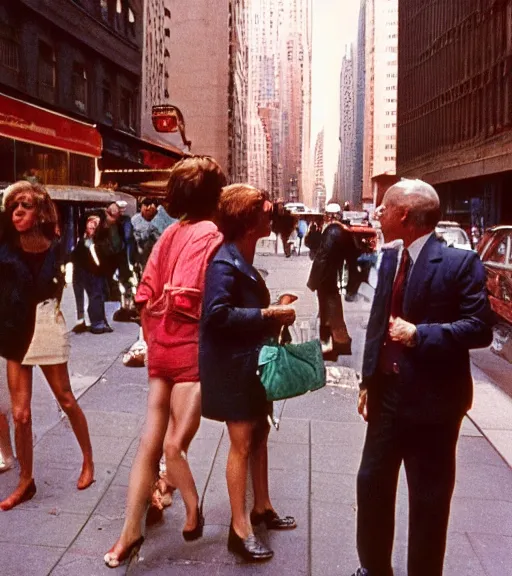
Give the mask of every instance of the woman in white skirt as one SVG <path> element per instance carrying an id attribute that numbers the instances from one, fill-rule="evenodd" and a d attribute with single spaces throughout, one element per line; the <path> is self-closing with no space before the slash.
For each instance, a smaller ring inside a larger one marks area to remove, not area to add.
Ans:
<path id="1" fill-rule="evenodd" d="M 26 330 L 28 347 L 19 346 L 8 355 L 7 372 L 14 424 L 16 452 L 20 468 L 20 481 L 13 493 L 0 503 L 0 509 L 8 510 L 19 504 L 32 498 L 37 491 L 33 476 L 33 448 L 31 414 L 32 376 L 33 366 L 40 366 L 59 404 L 68 417 L 83 454 L 83 464 L 77 485 L 77 489 L 86 489 L 94 480 L 94 468 L 91 443 L 86 419 L 71 390 L 68 368 L 69 346 L 65 323 L 59 308 L 64 282 L 57 231 L 57 214 L 55 206 L 43 186 L 25 181 L 20 181 L 7 188 L 4 194 L 5 236 L 2 248 L 8 250 L 9 257 L 17 262 L 19 273 L 32 289 L 20 292 L 17 297 L 29 312 L 28 326 L 11 325 L 14 333 Z"/>

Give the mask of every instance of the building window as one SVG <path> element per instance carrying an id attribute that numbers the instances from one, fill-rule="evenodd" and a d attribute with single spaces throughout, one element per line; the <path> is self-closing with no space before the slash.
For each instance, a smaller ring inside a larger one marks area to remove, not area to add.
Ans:
<path id="1" fill-rule="evenodd" d="M 111 85 L 109 81 L 105 80 L 102 87 L 102 107 L 104 119 L 105 117 L 111 124 L 113 120 L 112 92 Z"/>
<path id="2" fill-rule="evenodd" d="M 56 64 L 55 53 L 53 47 L 45 42 L 40 40 L 39 45 L 38 74 L 38 90 L 39 96 L 43 99 L 51 102 L 55 102 L 56 72 Z"/>
<path id="3" fill-rule="evenodd" d="M 121 14 L 122 12 L 122 0 L 117 0 L 116 3 L 116 10 L 117 14 Z"/>
<path id="4" fill-rule="evenodd" d="M 75 107 L 82 113 L 86 113 L 88 100 L 87 95 L 88 88 L 87 79 L 87 72 L 85 68 L 82 64 L 76 62 L 73 64 L 72 81 L 72 96 Z"/>
<path id="5" fill-rule="evenodd" d="M 14 28 L 10 27 L 2 22 L 0 24 L 0 64 L 6 68 L 10 69 L 12 71 L 19 72 L 19 46 Z"/>
<path id="6" fill-rule="evenodd" d="M 135 116 L 134 95 L 131 91 L 124 89 L 121 90 L 120 107 L 120 120 L 124 127 L 129 129 L 134 130 L 135 126 L 134 118 Z"/>

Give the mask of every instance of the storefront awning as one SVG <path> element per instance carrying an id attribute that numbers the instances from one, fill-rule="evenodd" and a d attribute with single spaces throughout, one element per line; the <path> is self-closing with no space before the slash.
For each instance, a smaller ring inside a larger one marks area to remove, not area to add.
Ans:
<path id="1" fill-rule="evenodd" d="M 177 149 L 161 147 L 140 138 L 112 128 L 101 125 L 99 129 L 103 142 L 103 150 L 99 165 L 100 170 L 110 172 L 141 169 L 160 170 L 170 169 L 177 161 L 183 157 L 184 153 Z"/>
<path id="2" fill-rule="evenodd" d="M 97 205 L 102 204 L 106 206 L 114 202 L 123 200 L 127 203 L 126 212 L 129 216 L 135 214 L 137 210 L 137 203 L 135 198 L 131 195 L 118 191 L 110 190 L 106 188 L 93 188 L 77 186 L 57 185 L 48 185 L 45 187 L 52 199 L 56 201 L 88 203 Z"/>
<path id="3" fill-rule="evenodd" d="M 101 157 L 102 141 L 100 133 L 93 126 L 4 95 L 0 93 L 0 135 L 14 139 L 93 157 Z"/>

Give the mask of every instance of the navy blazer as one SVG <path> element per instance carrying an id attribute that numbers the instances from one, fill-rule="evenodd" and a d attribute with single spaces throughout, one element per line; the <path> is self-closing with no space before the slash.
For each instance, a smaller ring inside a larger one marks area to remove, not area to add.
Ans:
<path id="1" fill-rule="evenodd" d="M 469 349 L 486 347 L 491 344 L 493 317 L 487 297 L 485 271 L 476 252 L 449 247 L 432 234 L 418 256 L 407 284 L 404 298 L 403 317 L 417 327 L 417 345 L 412 348 L 404 347 L 400 361 L 398 379 L 402 388 L 402 413 L 416 419 L 436 420 L 462 416 L 472 405 L 472 383 L 469 354 Z M 379 357 L 388 326 L 392 288 L 397 264 L 397 250 L 384 250 L 379 276 L 367 330 L 364 354 L 362 388 L 368 388 L 369 414 L 378 409 L 380 379 L 378 369 Z"/>
<path id="2" fill-rule="evenodd" d="M 218 420 L 249 420 L 259 417 L 266 409 L 266 394 L 257 374 L 257 361 L 260 348 L 276 330 L 275 321 L 262 317 L 261 309 L 269 306 L 270 295 L 263 279 L 254 267 L 246 262 L 234 244 L 224 243 L 207 268 L 200 331 L 199 362 L 202 397 L 202 412 L 205 417 Z"/>

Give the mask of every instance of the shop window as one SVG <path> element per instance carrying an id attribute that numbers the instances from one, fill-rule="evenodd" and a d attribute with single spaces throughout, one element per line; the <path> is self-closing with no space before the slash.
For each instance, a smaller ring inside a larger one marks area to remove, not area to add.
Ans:
<path id="1" fill-rule="evenodd" d="M 0 65 L 12 71 L 17 72 L 19 71 L 19 45 L 15 29 L 13 27 L 9 26 L 2 22 L 0 22 Z"/>
<path id="2" fill-rule="evenodd" d="M 94 186 L 94 180 L 95 172 L 94 159 L 86 156 L 70 153 L 69 158 L 69 183 L 72 185 L 92 187 Z"/>
<path id="3" fill-rule="evenodd" d="M 20 141 L 16 141 L 16 179 L 27 179 L 41 183 L 45 185 L 52 184 L 60 185 L 68 184 L 68 158 L 66 152 L 43 147 L 26 143 Z"/>
<path id="4" fill-rule="evenodd" d="M 87 111 L 88 97 L 88 89 L 87 72 L 84 66 L 80 63 L 75 62 L 73 65 L 72 80 L 72 94 L 74 105 L 81 113 L 85 114 Z"/>
<path id="5" fill-rule="evenodd" d="M 0 137 L 0 158 L 3 160 L 0 163 L 0 189 L 15 181 L 15 163 L 14 144 L 14 140 L 8 138 Z"/>
<path id="6" fill-rule="evenodd" d="M 134 96 L 133 92 L 125 89 L 121 89 L 120 108 L 120 120 L 124 128 L 127 128 L 131 130 L 135 130 L 135 123 L 134 119 L 135 113 Z"/>
<path id="7" fill-rule="evenodd" d="M 43 41 L 39 40 L 39 47 L 38 70 L 38 90 L 39 96 L 43 99 L 53 103 L 55 100 L 56 76 L 56 63 L 55 52 L 52 46 Z"/>
<path id="8" fill-rule="evenodd" d="M 111 85 L 109 81 L 105 80 L 102 87 L 102 105 L 103 115 L 106 120 L 111 124 L 113 120 L 112 92 Z"/>

